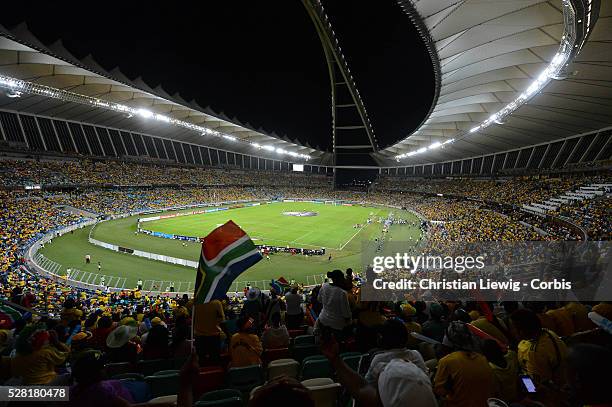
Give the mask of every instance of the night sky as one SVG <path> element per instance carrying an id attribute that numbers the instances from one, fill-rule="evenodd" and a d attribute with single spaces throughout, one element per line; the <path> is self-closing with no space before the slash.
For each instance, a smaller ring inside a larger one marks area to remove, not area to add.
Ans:
<path id="1" fill-rule="evenodd" d="M 321 45 L 311 20 L 300 0 L 239 1 L 207 0 L 197 9 L 194 2 L 72 2 L 7 1 L 0 16 L 0 23 L 8 29 L 25 21 L 33 34 L 46 45 L 62 38 L 65 47 L 78 58 L 91 54 L 100 65 L 109 71 L 117 66 L 130 79 L 140 76 L 153 88 L 159 84 L 170 94 L 178 91 L 187 102 L 194 99 L 201 105 L 258 128 L 327 149 L 331 147 L 330 83 Z M 394 0 L 323 0 L 326 9 L 363 99 L 381 147 L 400 139 L 420 124 L 431 105 L 434 83 L 431 61 L 415 28 Z"/>

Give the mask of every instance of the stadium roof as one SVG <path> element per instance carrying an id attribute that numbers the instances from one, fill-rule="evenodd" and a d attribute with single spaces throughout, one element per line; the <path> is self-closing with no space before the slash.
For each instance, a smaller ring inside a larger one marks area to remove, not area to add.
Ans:
<path id="1" fill-rule="evenodd" d="M 507 150 L 562 138 L 612 125 L 612 1 L 588 0 L 397 0 L 418 28 L 431 54 L 436 77 L 435 97 L 431 110 L 419 128 L 398 142 L 373 154 L 380 165 L 405 165 L 452 160 Z M 68 52 L 59 41 L 48 46 L 37 40 L 23 24 L 9 31 L 0 26 L 0 82 L 9 78 L 23 80 L 28 87 L 39 86 L 38 92 L 0 92 L 0 108 L 124 129 L 254 155 L 300 162 L 307 155 L 314 164 L 330 165 L 333 161 L 331 155 L 285 137 L 270 134 L 183 99 L 178 94 L 170 95 L 159 86 L 152 88 L 140 78 L 130 80 L 116 68 L 108 72 L 89 56 L 79 60 Z"/>
<path id="2" fill-rule="evenodd" d="M 584 0 L 515 0 L 509 1 L 487 0 L 430 0 L 410 1 L 399 0 L 404 9 L 418 26 L 429 47 L 437 74 L 437 94 L 430 113 L 419 128 L 395 144 L 381 151 L 380 162 L 388 162 L 399 157 L 400 164 L 437 162 L 490 153 L 548 141 L 612 125 L 612 1 Z M 560 65 L 548 71 L 545 79 L 540 74 L 560 60 Z M 515 109 L 509 116 L 504 117 L 504 107 Z M 543 87 L 531 87 L 538 80 Z M 570 63 L 566 65 L 562 57 L 567 57 Z M 563 49 L 564 45 L 573 45 L 568 49 Z"/>
<path id="3" fill-rule="evenodd" d="M 88 123 L 156 135 L 186 142 L 220 148 L 241 153 L 301 162 L 309 155 L 311 162 L 324 164 L 329 158 L 329 154 L 285 137 L 265 133 L 199 105 L 194 101 L 183 100 L 179 94 L 170 95 L 160 86 L 151 89 L 140 77 L 130 81 L 117 67 L 108 73 L 90 55 L 79 60 L 63 47 L 60 41 L 47 46 L 38 41 L 23 23 L 10 31 L 0 25 L 0 81 L 21 80 L 18 84 L 25 89 L 35 87 L 36 92 L 22 91 L 18 88 L 0 95 L 0 108 Z"/>

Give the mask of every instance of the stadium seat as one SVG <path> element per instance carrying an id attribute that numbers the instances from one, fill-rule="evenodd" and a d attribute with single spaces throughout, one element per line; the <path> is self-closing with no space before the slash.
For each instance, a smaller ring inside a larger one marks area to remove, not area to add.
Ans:
<path id="1" fill-rule="evenodd" d="M 106 371 L 107 377 L 112 377 L 119 374 L 128 373 L 133 373 L 138 372 L 136 368 L 132 363 L 126 362 L 121 362 L 117 363 L 109 363 L 104 366 Z"/>
<path id="2" fill-rule="evenodd" d="M 208 401 L 199 401 L 194 404 L 194 407 L 241 407 L 244 405 L 241 397 L 232 397 L 227 399 Z"/>
<path id="3" fill-rule="evenodd" d="M 342 359 L 346 357 L 353 356 L 362 356 L 362 353 L 358 352 L 343 352 L 339 355 L 341 359 Z"/>
<path id="4" fill-rule="evenodd" d="M 302 380 L 301 382 L 304 386 L 308 388 L 310 387 L 314 387 L 326 385 L 334 383 L 333 379 L 329 378 L 314 378 L 310 379 Z"/>
<path id="5" fill-rule="evenodd" d="M 182 357 L 174 358 L 172 362 L 172 369 L 176 369 L 180 370 L 187 360 L 189 358 L 186 356 L 184 357 Z"/>
<path id="6" fill-rule="evenodd" d="M 131 379 L 143 381 L 144 380 L 144 376 L 142 374 L 138 373 L 120 373 L 122 374 L 117 374 L 111 377 L 112 380 Z"/>
<path id="7" fill-rule="evenodd" d="M 143 374 L 145 377 L 153 375 L 156 372 L 173 368 L 171 359 L 153 359 L 149 360 L 141 360 L 137 362 L 137 371 Z"/>
<path id="8" fill-rule="evenodd" d="M 249 394 L 248 399 L 249 400 L 251 400 L 254 396 L 254 395 L 263 385 L 261 386 L 257 386 L 252 389 Z"/>
<path id="9" fill-rule="evenodd" d="M 298 377 L 300 365 L 296 360 L 292 359 L 278 359 L 273 361 L 268 364 L 267 369 L 267 376 L 268 380 L 272 379 L 279 376 L 285 375 L 289 377 L 296 378 Z"/>
<path id="10" fill-rule="evenodd" d="M 313 355 L 305 357 L 302 361 L 302 364 L 307 361 L 314 360 L 326 360 L 326 358 L 324 355 L 320 354 L 316 355 Z"/>
<path id="11" fill-rule="evenodd" d="M 248 393 L 255 387 L 264 383 L 264 376 L 262 367 L 259 365 L 253 365 L 251 366 L 230 368 L 227 373 L 227 382 L 230 387 L 241 391 L 244 393 Z"/>
<path id="12" fill-rule="evenodd" d="M 293 344 L 294 346 L 298 346 L 306 344 L 315 344 L 315 336 L 313 335 L 298 335 L 300 336 L 296 336 L 293 340 Z"/>
<path id="13" fill-rule="evenodd" d="M 130 378 L 120 380 L 122 384 L 130 393 L 134 402 L 138 403 L 142 403 L 147 401 L 151 399 L 152 397 L 150 386 L 147 382 Z"/>
<path id="14" fill-rule="evenodd" d="M 151 389 L 152 396 L 157 397 L 169 395 L 178 394 L 179 388 L 179 376 L 177 372 L 172 374 L 152 376 L 147 376 L 145 380 L 149 385 Z"/>
<path id="15" fill-rule="evenodd" d="M 314 378 L 316 379 L 305 380 L 301 382 L 309 391 L 315 402 L 315 407 L 336 407 L 341 385 L 338 383 L 334 383 L 333 380 L 326 378 Z"/>
<path id="16" fill-rule="evenodd" d="M 163 376 L 173 374 L 177 374 L 181 371 L 174 369 L 170 369 L 172 370 L 164 370 L 156 372 L 151 376 Z"/>
<path id="17" fill-rule="evenodd" d="M 223 388 L 225 381 L 225 370 L 219 366 L 209 367 L 201 368 L 197 378 L 193 385 L 193 394 L 195 398 L 199 398 L 202 394 Z"/>
<path id="18" fill-rule="evenodd" d="M 157 397 L 152 399 L 147 402 L 147 405 L 154 405 L 161 404 L 165 405 L 172 404 L 176 405 L 177 403 L 177 395 L 169 395 L 167 396 L 163 396 Z"/>
<path id="19" fill-rule="evenodd" d="M 314 344 L 304 344 L 306 345 L 294 346 L 292 352 L 293 359 L 294 359 L 301 363 L 307 356 L 317 355 L 320 354 L 320 350 L 318 346 Z"/>
<path id="20" fill-rule="evenodd" d="M 296 337 L 304 334 L 304 330 L 302 329 L 289 329 L 288 332 L 291 338 L 295 338 Z"/>
<path id="21" fill-rule="evenodd" d="M 357 372 L 359 371 L 359 366 L 362 356 L 362 354 L 357 352 L 348 352 L 340 354 L 340 358 L 353 370 Z"/>
<path id="22" fill-rule="evenodd" d="M 220 389 L 222 390 L 217 390 L 205 393 L 200 397 L 198 401 L 214 401 L 226 399 L 234 397 L 240 397 L 243 395 L 240 391 L 233 389 Z"/>
<path id="23" fill-rule="evenodd" d="M 331 378 L 334 373 L 330 363 L 327 359 L 309 359 L 311 360 L 306 360 L 302 363 L 300 375 L 301 379 L 304 380 L 315 378 Z"/>
<path id="24" fill-rule="evenodd" d="M 291 355 L 289 348 L 279 348 L 277 349 L 267 349 L 262 353 L 262 359 L 265 365 L 272 361 L 280 359 L 285 359 L 290 357 Z"/>

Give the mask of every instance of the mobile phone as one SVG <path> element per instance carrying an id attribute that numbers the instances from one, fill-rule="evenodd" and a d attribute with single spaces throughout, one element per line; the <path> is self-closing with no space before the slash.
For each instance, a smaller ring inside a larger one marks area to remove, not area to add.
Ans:
<path id="1" fill-rule="evenodd" d="M 525 389 L 528 393 L 536 393 L 536 387 L 532 379 L 527 375 L 521 375 L 520 378 L 523 385 Z"/>

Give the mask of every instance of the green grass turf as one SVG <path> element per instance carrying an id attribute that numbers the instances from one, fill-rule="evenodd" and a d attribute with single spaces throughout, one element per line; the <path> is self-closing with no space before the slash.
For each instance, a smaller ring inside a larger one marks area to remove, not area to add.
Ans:
<path id="1" fill-rule="evenodd" d="M 361 270 L 361 251 L 364 241 L 371 241 L 381 236 L 382 225 L 375 222 L 359 230 L 352 226 L 358 223 L 364 224 L 370 214 L 385 217 L 392 211 L 396 217 L 412 220 L 417 219 L 411 213 L 388 208 L 352 206 L 337 206 L 299 202 L 295 203 L 278 203 L 211 213 L 173 218 L 143 223 L 142 228 L 162 232 L 193 236 L 204 236 L 216 227 L 230 219 L 240 225 L 259 244 L 320 248 L 325 246 L 333 259 L 328 262 L 328 256 L 307 256 L 284 254 L 272 255 L 269 261 L 264 259 L 241 275 L 237 280 L 241 282 L 265 281 L 282 276 L 304 283 L 313 283 L 312 275 L 321 276 L 333 268 Z M 141 258 L 127 254 L 118 253 L 89 244 L 87 238 L 90 228 L 85 228 L 55 239 L 41 251 L 45 256 L 67 267 L 97 273 L 97 261 L 102 262 L 102 274 L 127 278 L 126 288 L 134 287 L 138 279 L 194 282 L 196 271 L 189 268 Z M 200 243 L 188 242 L 183 247 L 183 242 L 136 233 L 137 216 L 99 223 L 91 234 L 95 239 L 134 249 L 197 261 L 199 257 Z M 393 225 L 387 236 L 396 241 L 408 240 L 409 236 L 415 239 L 421 234 L 418 228 L 406 225 Z M 290 211 L 317 211 L 319 216 L 307 217 L 286 216 L 281 213 Z M 92 263 L 87 266 L 84 262 L 85 253 L 92 255 Z"/>
<path id="2" fill-rule="evenodd" d="M 141 227 L 151 230 L 166 233 L 190 236 L 204 236 L 218 226 L 231 219 L 250 235 L 256 244 L 313 248 L 322 248 L 339 249 L 348 242 L 360 231 L 352 226 L 365 223 L 369 215 L 387 214 L 385 210 L 377 208 L 356 206 L 352 207 L 297 202 L 295 203 L 276 203 L 259 206 L 232 209 L 229 214 L 224 211 L 173 218 L 169 218 L 143 223 Z M 319 214 L 315 216 L 286 216 L 283 212 L 307 212 L 308 210 Z"/>

